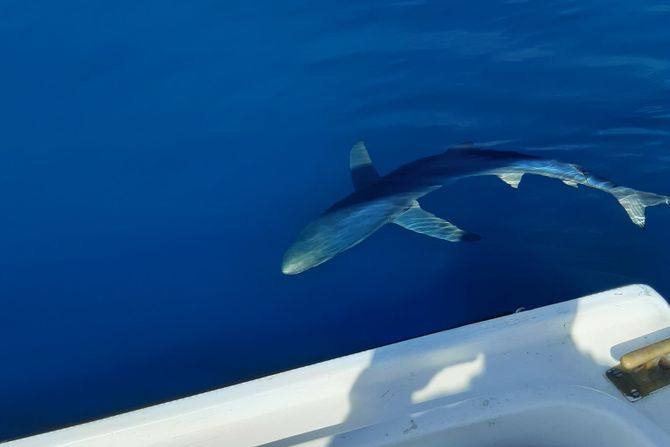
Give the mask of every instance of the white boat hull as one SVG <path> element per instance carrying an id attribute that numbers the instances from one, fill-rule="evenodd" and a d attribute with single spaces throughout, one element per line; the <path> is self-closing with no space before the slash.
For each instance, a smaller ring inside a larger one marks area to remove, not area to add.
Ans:
<path id="1" fill-rule="evenodd" d="M 528 446 L 561 447 L 589 445 L 615 447 L 670 446 L 670 388 L 662 389 L 638 401 L 630 403 L 605 376 L 605 371 L 616 364 L 622 354 L 670 336 L 670 309 L 664 299 L 648 286 L 635 285 L 422 337 L 98 421 L 8 443 L 5 447 L 157 446 L 222 447 L 269 445 L 274 446 L 404 446 L 513 447 Z"/>

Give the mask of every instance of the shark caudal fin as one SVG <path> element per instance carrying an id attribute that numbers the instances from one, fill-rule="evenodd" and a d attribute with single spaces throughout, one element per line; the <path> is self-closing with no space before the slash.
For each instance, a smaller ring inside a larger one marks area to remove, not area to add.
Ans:
<path id="1" fill-rule="evenodd" d="M 612 193 L 621 205 L 626 211 L 632 222 L 641 228 L 644 228 L 646 223 L 645 214 L 645 207 L 663 204 L 670 205 L 670 197 L 653 193 L 639 191 L 626 187 L 620 186 L 613 189 Z"/>
<path id="2" fill-rule="evenodd" d="M 350 152 L 350 169 L 353 183 L 355 190 L 363 189 L 367 187 L 371 184 L 377 181 L 380 177 L 379 173 L 373 165 L 367 150 L 363 142 L 359 140 L 352 148 Z"/>
<path id="3" fill-rule="evenodd" d="M 422 209 L 418 201 L 414 201 L 411 207 L 404 213 L 394 219 L 394 223 L 406 229 L 435 238 L 446 240 L 451 242 L 474 241 L 481 239 L 479 235 L 465 231 L 450 223 Z"/>

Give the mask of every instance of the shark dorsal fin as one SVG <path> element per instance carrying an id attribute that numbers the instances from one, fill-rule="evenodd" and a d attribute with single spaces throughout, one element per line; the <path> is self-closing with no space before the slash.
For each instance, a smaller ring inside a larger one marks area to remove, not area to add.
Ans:
<path id="1" fill-rule="evenodd" d="M 380 177 L 379 173 L 373 165 L 367 150 L 363 142 L 359 140 L 352 148 L 350 154 L 350 169 L 353 183 L 356 190 L 363 189 L 367 187 L 371 184 L 377 181 Z"/>

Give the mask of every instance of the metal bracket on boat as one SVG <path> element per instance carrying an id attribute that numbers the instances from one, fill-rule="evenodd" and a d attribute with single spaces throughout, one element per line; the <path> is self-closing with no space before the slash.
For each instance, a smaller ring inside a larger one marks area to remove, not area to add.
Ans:
<path id="1" fill-rule="evenodd" d="M 619 365 L 606 371 L 607 378 L 632 402 L 640 399 L 670 384 L 670 338 L 649 345 L 621 356 Z"/>

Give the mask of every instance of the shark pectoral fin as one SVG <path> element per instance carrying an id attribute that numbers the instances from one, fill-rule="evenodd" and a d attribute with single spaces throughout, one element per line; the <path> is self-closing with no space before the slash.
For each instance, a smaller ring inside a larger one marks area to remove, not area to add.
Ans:
<path id="1" fill-rule="evenodd" d="M 569 186 L 576 188 L 578 188 L 578 183 L 570 180 L 562 180 L 563 183 Z"/>
<path id="2" fill-rule="evenodd" d="M 452 224 L 422 209 L 416 200 L 406 212 L 395 218 L 394 223 L 404 228 L 418 233 L 452 242 L 471 241 L 479 240 L 480 236 L 463 230 Z"/>
<path id="3" fill-rule="evenodd" d="M 616 187 L 612 193 L 627 213 L 632 222 L 641 228 L 645 228 L 646 222 L 645 211 L 646 207 L 663 204 L 670 205 L 670 197 L 648 192 L 639 191 L 625 187 Z"/>
<path id="4" fill-rule="evenodd" d="M 518 187 L 523 175 L 523 173 L 506 173 L 504 174 L 497 174 L 498 177 L 503 181 L 513 188 L 518 188 Z"/>
<path id="5" fill-rule="evenodd" d="M 350 167 L 353 184 L 356 190 L 363 189 L 378 180 L 380 176 L 373 164 L 366 148 L 363 142 L 359 140 L 352 148 L 350 152 Z"/>

